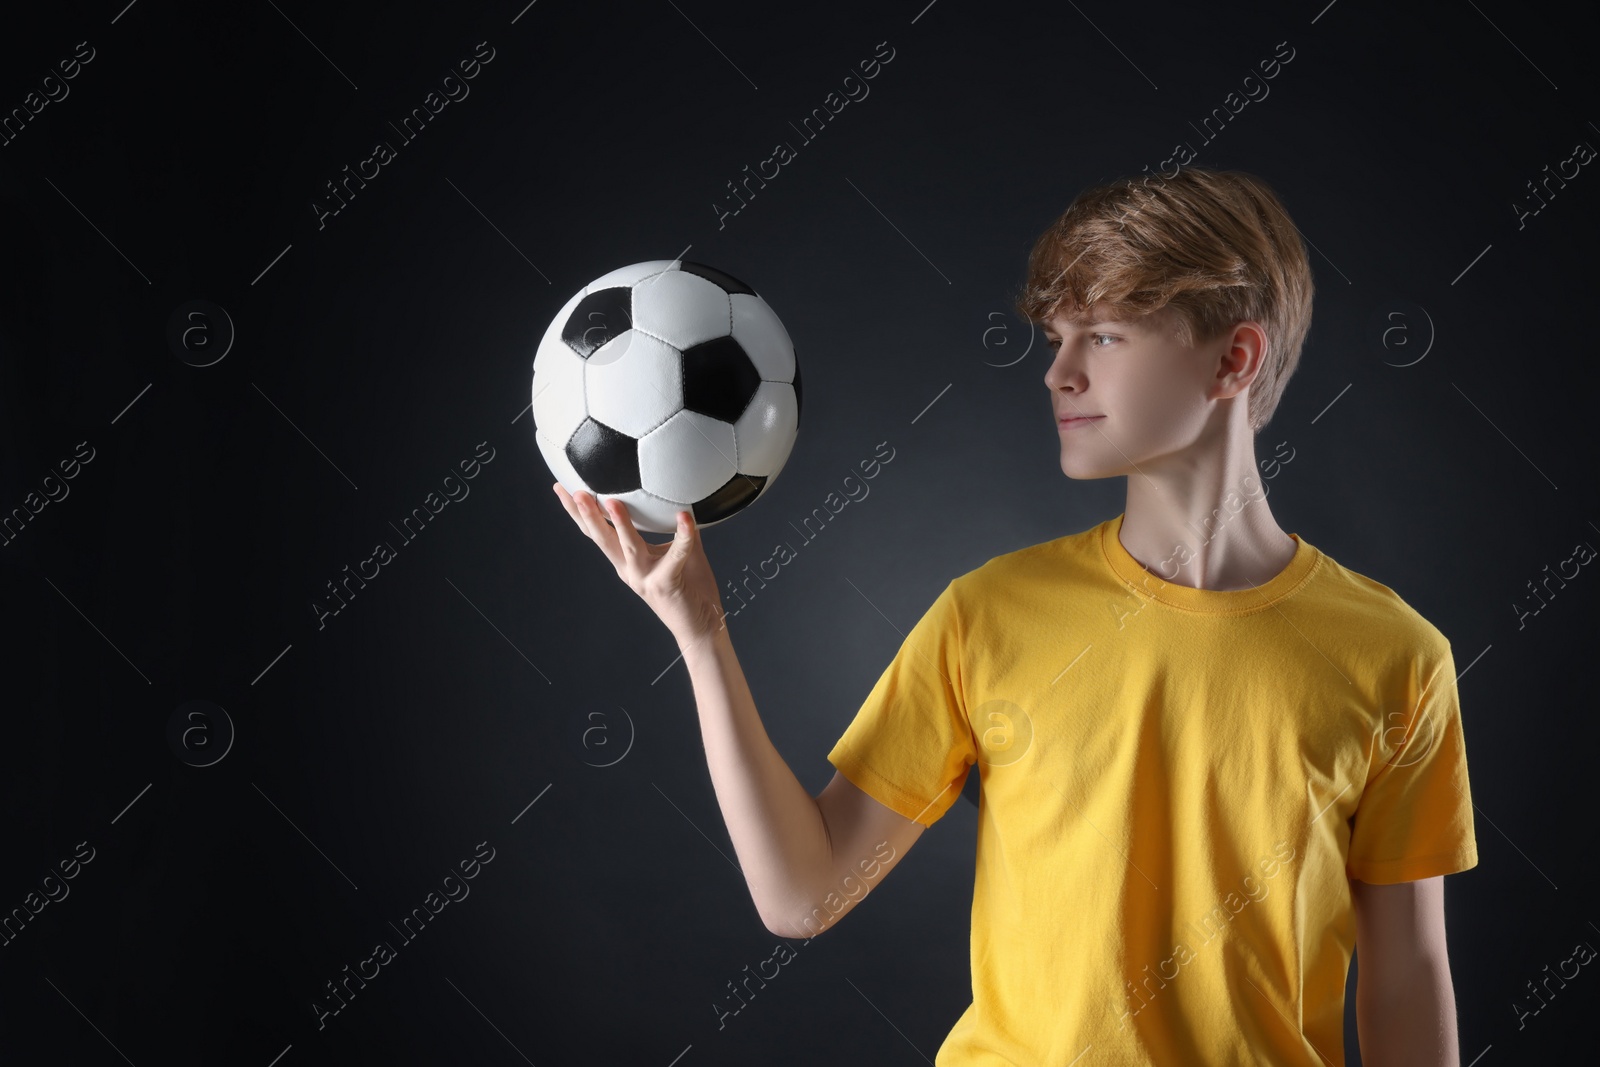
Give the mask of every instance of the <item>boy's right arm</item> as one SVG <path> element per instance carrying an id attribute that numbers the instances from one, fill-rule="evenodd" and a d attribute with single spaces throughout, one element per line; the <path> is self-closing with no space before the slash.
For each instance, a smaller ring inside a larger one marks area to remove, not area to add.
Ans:
<path id="1" fill-rule="evenodd" d="M 815 799 L 804 789 L 767 736 L 725 626 L 683 648 L 693 687 L 712 782 L 754 903 L 768 931 L 787 937 L 811 937 L 839 920 L 865 898 L 919 838 L 925 827 L 883 805 L 837 772 L 826 788 Z"/>
<path id="2" fill-rule="evenodd" d="M 679 510 L 674 538 L 668 543 L 646 543 L 634 528 L 627 507 L 614 497 L 602 502 L 589 492 L 570 494 L 558 482 L 551 487 L 574 522 L 599 547 L 622 580 L 650 606 L 676 639 L 691 676 L 713 785 L 755 905 L 767 929 L 782 936 L 810 937 L 851 910 L 915 843 L 924 828 L 873 799 L 838 774 L 816 799 L 809 795 L 774 748 L 763 727 L 725 626 L 718 589 L 691 512 Z M 844 907 L 833 912 L 825 904 L 831 893 Z"/>

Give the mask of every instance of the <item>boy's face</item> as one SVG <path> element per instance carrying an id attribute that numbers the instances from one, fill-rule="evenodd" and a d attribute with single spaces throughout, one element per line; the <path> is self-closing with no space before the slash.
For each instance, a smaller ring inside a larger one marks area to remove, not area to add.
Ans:
<path id="1" fill-rule="evenodd" d="M 1060 440 L 1062 471 L 1071 479 L 1095 479 L 1171 468 L 1171 462 L 1193 455 L 1196 445 L 1220 443 L 1225 428 L 1214 403 L 1219 385 L 1231 384 L 1220 393 L 1244 398 L 1244 390 L 1223 372 L 1233 369 L 1224 358 L 1233 344 L 1233 331 L 1198 347 L 1183 347 L 1175 338 L 1176 315 L 1169 307 L 1133 322 L 1106 321 L 1092 313 L 1089 322 L 1073 324 L 1060 314 L 1042 325 L 1055 356 L 1045 375 Z M 1070 416 L 1083 421 L 1060 422 Z"/>

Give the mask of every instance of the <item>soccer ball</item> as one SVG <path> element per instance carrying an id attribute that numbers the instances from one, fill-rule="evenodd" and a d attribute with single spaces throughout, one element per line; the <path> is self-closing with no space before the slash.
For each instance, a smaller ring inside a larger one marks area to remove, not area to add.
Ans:
<path id="1" fill-rule="evenodd" d="M 532 406 L 536 445 L 553 474 L 566 489 L 623 501 L 637 530 L 672 533 L 677 510 L 689 509 L 700 527 L 713 525 L 748 507 L 774 483 L 796 442 L 801 406 L 801 379 L 792 341 L 777 315 L 751 287 L 719 270 L 692 262 L 659 260 L 634 264 L 600 276 L 568 300 L 546 329 L 533 361 Z"/>

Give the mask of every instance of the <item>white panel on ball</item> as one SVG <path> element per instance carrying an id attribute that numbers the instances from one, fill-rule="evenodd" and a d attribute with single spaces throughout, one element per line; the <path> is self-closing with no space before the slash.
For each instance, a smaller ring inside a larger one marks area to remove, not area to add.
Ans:
<path id="1" fill-rule="evenodd" d="M 734 433 L 731 424 L 688 410 L 680 410 L 661 426 L 638 440 L 638 459 L 642 488 L 668 499 L 695 503 L 712 493 L 736 474 Z"/>
<path id="2" fill-rule="evenodd" d="M 677 349 L 664 342 L 634 330 L 629 330 L 597 349 L 590 357 L 584 370 L 586 403 L 589 414 L 603 424 L 637 439 L 660 425 L 683 406 L 681 356 Z"/>
<path id="3" fill-rule="evenodd" d="M 583 381 L 584 361 L 557 337 L 553 344 L 542 347 L 536 361 L 532 384 L 533 419 L 539 431 L 563 447 L 585 417 Z"/>
<path id="4" fill-rule="evenodd" d="M 747 408 L 733 426 L 738 450 L 735 457 L 738 468 L 742 473 L 766 477 L 771 476 L 785 464 L 795 442 L 798 426 L 798 406 L 793 387 L 785 382 L 764 381 L 752 397 Z"/>
<path id="5" fill-rule="evenodd" d="M 633 525 L 640 531 L 655 533 L 674 533 L 676 528 L 676 511 L 688 510 L 693 514 L 691 503 L 679 503 L 662 499 L 642 489 L 619 494 L 608 494 L 600 499 L 616 498 L 622 501 L 628 508 Z"/>
<path id="6" fill-rule="evenodd" d="M 792 341 L 781 321 L 766 302 L 757 296 L 735 293 L 730 296 L 733 318 L 732 335 L 751 359 L 764 381 L 794 382 L 795 357 Z"/>
<path id="7" fill-rule="evenodd" d="M 701 277 L 680 270 L 664 273 L 635 286 L 632 295 L 634 328 L 662 339 L 682 350 L 715 338 L 728 336 L 731 328 L 729 297 L 719 286 Z"/>

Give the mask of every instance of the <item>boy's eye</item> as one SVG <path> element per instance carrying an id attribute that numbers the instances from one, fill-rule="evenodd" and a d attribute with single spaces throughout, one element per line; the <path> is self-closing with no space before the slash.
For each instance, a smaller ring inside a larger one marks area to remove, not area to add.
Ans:
<path id="1" fill-rule="evenodd" d="M 1059 347 L 1061 343 L 1060 338 L 1052 338 L 1047 336 L 1045 340 L 1048 347 L 1053 350 Z M 1112 341 L 1118 340 L 1114 335 L 1104 334 L 1095 334 L 1091 336 L 1092 341 L 1098 342 L 1102 337 Z M 1106 347 L 1108 346 L 1096 343 L 1092 347 Z"/>

